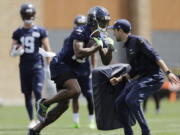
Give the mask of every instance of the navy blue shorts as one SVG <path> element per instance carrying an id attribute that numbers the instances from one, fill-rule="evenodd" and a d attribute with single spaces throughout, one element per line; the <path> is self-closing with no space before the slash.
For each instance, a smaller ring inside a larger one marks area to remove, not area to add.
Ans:
<path id="1" fill-rule="evenodd" d="M 20 75 L 21 89 L 22 93 L 31 93 L 33 91 L 37 92 L 41 92 L 42 88 L 43 88 L 44 78 L 44 69 L 42 68 L 33 69 L 29 70 L 21 69 L 20 67 Z"/>
<path id="2" fill-rule="evenodd" d="M 58 57 L 54 57 L 51 62 L 50 64 L 51 78 L 55 83 L 57 88 L 57 90 L 59 90 L 63 88 L 64 82 L 70 79 L 78 78 L 77 77 L 77 76 L 73 69 L 68 65 L 63 62 L 58 63 L 57 58 Z"/>

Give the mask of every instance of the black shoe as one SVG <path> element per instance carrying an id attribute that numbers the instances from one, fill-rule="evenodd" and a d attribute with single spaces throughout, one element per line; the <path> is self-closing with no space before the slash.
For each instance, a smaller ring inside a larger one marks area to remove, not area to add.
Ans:
<path id="1" fill-rule="evenodd" d="M 29 130 L 27 135 L 40 135 L 40 133 L 35 131 L 31 129 Z"/>

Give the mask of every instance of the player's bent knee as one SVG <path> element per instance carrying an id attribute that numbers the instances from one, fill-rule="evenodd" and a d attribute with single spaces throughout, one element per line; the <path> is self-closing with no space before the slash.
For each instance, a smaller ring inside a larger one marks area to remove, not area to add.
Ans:
<path id="1" fill-rule="evenodd" d="M 74 90 L 76 91 L 76 94 L 77 96 L 80 95 L 81 91 L 80 87 L 79 89 Z"/>
<path id="2" fill-rule="evenodd" d="M 74 90 L 71 90 L 73 95 L 73 99 L 75 97 L 78 97 L 80 94 L 81 90 L 79 89 L 73 89 Z"/>

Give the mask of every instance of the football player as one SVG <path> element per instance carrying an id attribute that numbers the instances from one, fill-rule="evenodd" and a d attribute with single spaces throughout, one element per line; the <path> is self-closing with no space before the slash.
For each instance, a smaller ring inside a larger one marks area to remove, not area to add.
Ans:
<path id="1" fill-rule="evenodd" d="M 21 90 L 24 95 L 26 108 L 29 116 L 30 121 L 29 128 L 31 128 L 36 124 L 34 119 L 33 112 L 32 97 L 32 93 L 34 94 L 36 101 L 40 99 L 41 97 L 41 92 L 43 84 L 44 78 L 43 62 L 42 57 L 39 53 L 39 47 L 43 47 L 46 51 L 50 51 L 49 42 L 47 33 L 45 29 L 34 24 L 35 17 L 36 11 L 34 6 L 30 3 L 26 3 L 21 5 L 20 10 L 20 14 L 24 24 L 13 32 L 12 39 L 12 46 L 10 51 L 10 55 L 14 57 L 16 56 L 20 56 L 19 70 L 20 74 Z M 48 57 L 47 60 L 49 64 L 50 59 Z"/>
<path id="2" fill-rule="evenodd" d="M 86 98 L 87 102 L 87 108 L 88 110 L 90 123 L 89 124 L 89 128 L 93 129 L 96 128 L 95 120 L 94 115 L 93 97 L 92 96 L 92 87 L 91 72 L 91 68 L 89 60 L 88 59 L 85 63 L 81 64 L 79 68 L 81 68 L 82 73 L 78 75 L 78 82 L 81 88 L 81 91 L 84 97 Z M 73 97 L 72 101 L 73 119 L 73 123 L 72 127 L 75 128 L 79 128 L 80 124 L 79 123 L 79 105 L 78 101 L 79 95 L 74 97 Z M 74 28 L 75 28 L 82 25 L 86 25 L 87 21 L 87 20 L 86 16 L 83 15 L 79 15 L 75 17 L 74 22 Z M 95 54 L 92 54 L 91 57 L 91 62 L 92 68 L 94 68 L 96 63 L 95 58 Z"/>
<path id="3" fill-rule="evenodd" d="M 34 128 L 29 130 L 28 135 L 39 135 L 40 131 L 45 127 L 56 120 L 68 109 L 69 99 L 79 95 L 81 89 L 77 79 L 78 75 L 82 73 L 81 68 L 79 68 L 83 63 L 87 62 L 88 57 L 98 51 L 99 51 L 102 61 L 103 65 L 108 65 L 112 58 L 113 44 L 112 39 L 108 38 L 104 39 L 109 47 L 103 49 L 104 45 L 100 35 L 101 32 L 106 30 L 110 20 L 110 16 L 108 10 L 103 7 L 97 6 L 90 9 L 87 18 L 87 25 L 80 26 L 75 28 L 70 35 L 64 44 L 65 44 L 59 54 L 53 58 L 50 65 L 51 75 L 52 80 L 56 83 L 57 90 L 57 94 L 53 97 L 49 99 L 42 99 L 38 101 L 37 105 L 37 109 L 38 117 L 41 122 L 34 127 Z M 57 103 L 57 105 L 51 109 L 48 113 L 46 113 L 48 108 L 55 103 Z"/>

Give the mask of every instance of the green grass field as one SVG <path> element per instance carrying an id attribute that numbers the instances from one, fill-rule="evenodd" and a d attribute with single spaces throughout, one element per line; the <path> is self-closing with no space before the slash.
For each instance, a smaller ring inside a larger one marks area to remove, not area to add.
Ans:
<path id="1" fill-rule="evenodd" d="M 161 102 L 161 110 L 159 114 L 156 114 L 154 109 L 154 105 L 152 101 L 148 104 L 148 111 L 146 114 L 147 119 L 148 117 L 148 122 L 152 131 L 152 135 L 180 135 L 180 101 L 179 101 L 175 103 L 171 103 L 165 100 Z M 88 128 L 88 117 L 86 107 L 85 105 L 81 105 L 80 112 L 80 117 L 81 127 L 78 129 L 73 129 L 71 128 L 72 120 L 72 116 L 71 109 L 70 109 L 59 119 L 48 127 L 43 130 L 42 135 L 123 135 L 122 129 L 115 130 L 109 131 L 104 131 L 92 130 Z M 23 106 L 4 106 L 0 108 L 0 135 L 26 135 L 27 133 L 27 129 L 28 121 L 25 109 Z M 141 135 L 140 129 L 139 128 L 137 123 L 136 126 L 133 128 L 135 132 L 135 135 Z"/>

